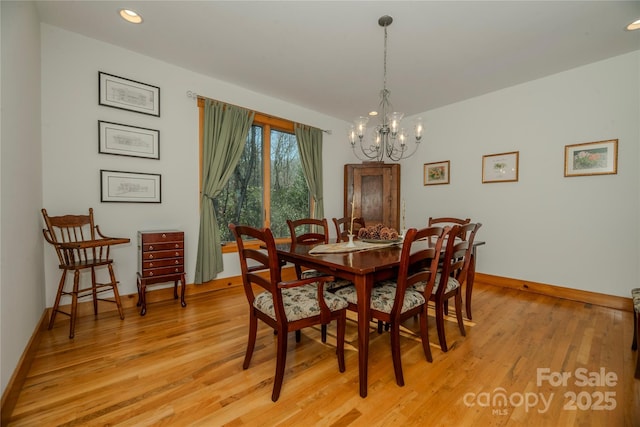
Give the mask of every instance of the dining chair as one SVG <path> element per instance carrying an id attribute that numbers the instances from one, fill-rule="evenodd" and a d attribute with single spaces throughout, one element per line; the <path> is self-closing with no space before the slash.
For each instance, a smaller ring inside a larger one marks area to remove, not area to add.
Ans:
<path id="1" fill-rule="evenodd" d="M 303 245 L 308 246 L 319 244 L 325 244 L 329 243 L 329 227 L 326 218 L 321 219 L 309 218 L 303 218 L 295 220 L 287 220 L 287 224 L 290 232 L 292 247 Z M 314 270 L 307 270 L 304 273 L 299 265 L 294 265 L 298 279 L 322 274 Z"/>
<path id="2" fill-rule="evenodd" d="M 436 319 L 436 325 L 440 344 L 442 351 L 447 352 L 448 348 L 446 340 L 444 324 L 444 317 L 448 312 L 448 300 L 454 298 L 457 323 L 462 336 L 466 336 L 462 315 L 462 287 L 466 280 L 473 247 L 473 243 L 477 230 L 481 227 L 482 223 L 469 223 L 464 225 L 455 225 L 449 231 L 442 263 L 437 275 L 431 298 L 435 305 Z"/>
<path id="3" fill-rule="evenodd" d="M 351 217 L 347 217 L 337 218 L 333 217 L 332 220 L 335 226 L 336 232 L 336 243 L 345 242 L 349 242 L 349 237 L 348 237 L 351 225 Z M 354 238 L 357 238 L 358 234 L 358 230 L 361 228 L 366 227 L 364 218 L 360 217 L 354 217 L 353 220 L 353 230 Z"/>
<path id="4" fill-rule="evenodd" d="M 116 245 L 130 242 L 130 238 L 114 238 L 103 235 L 94 221 L 93 209 L 89 208 L 88 215 L 72 215 L 50 216 L 45 208 L 41 210 L 46 227 L 43 231 L 45 240 L 54 247 L 59 261 L 59 268 L 62 272 L 50 318 L 48 329 L 52 329 L 54 324 L 57 312 L 70 317 L 69 338 L 74 339 L 78 299 L 87 296 L 91 296 L 93 301 L 94 315 L 98 315 L 98 301 L 102 301 L 116 304 L 120 318 L 124 320 L 124 314 L 117 286 L 119 282 L 116 279 L 113 268 L 113 260 L 110 256 L 110 247 Z M 90 270 L 91 285 L 87 287 L 80 287 L 80 276 L 82 270 Z M 96 278 L 96 270 L 106 266 L 108 273 L 108 281 L 99 283 Z M 66 311 L 59 306 L 63 296 L 71 296 L 70 312 Z M 73 284 L 71 290 L 65 290 L 66 280 L 68 272 L 74 272 Z M 113 292 L 113 297 L 99 297 L 104 292 Z"/>
<path id="5" fill-rule="evenodd" d="M 452 217 L 439 217 L 435 218 L 433 217 L 429 217 L 428 222 L 428 226 L 437 226 L 435 225 L 443 226 L 464 225 L 471 223 L 471 219 L 469 218 L 464 219 Z"/>
<path id="6" fill-rule="evenodd" d="M 287 220 L 287 224 L 290 232 L 292 247 L 303 245 L 310 246 L 329 243 L 329 227 L 326 219 L 303 218 L 295 220 Z M 296 264 L 294 266 L 298 279 L 322 276 L 324 273 L 311 269 L 302 270 L 300 266 Z M 338 279 L 330 281 L 325 284 L 325 289 L 329 291 L 333 291 L 341 287 L 350 285 L 352 283 L 346 280 Z M 327 329 L 326 325 L 321 325 L 321 341 L 326 343 Z M 295 339 L 300 340 L 300 335 L 298 332 Z"/>
<path id="7" fill-rule="evenodd" d="M 632 350 L 636 351 L 638 347 L 639 336 L 640 330 L 640 288 L 635 288 L 631 290 L 633 305 L 633 311 L 634 329 L 632 345 Z M 636 366 L 634 376 L 636 379 L 640 379 L 640 352 L 638 352 L 637 357 Z"/>
<path id="8" fill-rule="evenodd" d="M 242 369 L 248 368 L 255 348 L 258 318 L 273 328 L 277 337 L 276 354 L 276 371 L 272 394 L 272 401 L 277 401 L 282 387 L 287 351 L 287 334 L 292 331 L 296 331 L 319 324 L 325 325 L 334 320 L 337 322 L 336 350 L 340 372 L 345 372 L 344 343 L 347 302 L 342 298 L 324 289 L 325 283 L 334 279 L 330 276 L 320 276 L 283 282 L 281 276 L 281 263 L 278 257 L 272 232 L 269 228 L 259 229 L 253 227 L 228 224 L 236 239 L 240 261 L 244 289 L 249 305 L 249 329 L 247 349 Z M 243 239 L 249 239 L 260 244 L 260 248 L 245 247 Z M 260 293 L 254 293 L 254 287 L 263 289 Z"/>
<path id="9" fill-rule="evenodd" d="M 427 305 L 433 288 L 435 284 L 437 268 L 445 234 L 445 229 L 441 227 L 428 227 L 419 230 L 412 228 L 407 231 L 403 241 L 400 262 L 396 278 L 379 282 L 372 289 L 370 307 L 371 317 L 380 321 L 389 323 L 392 358 L 396 381 L 399 386 L 404 385 L 400 346 L 400 326 L 405 320 L 419 315 L 420 334 L 426 361 L 433 362 L 428 335 L 428 320 Z M 357 293 L 354 285 L 338 289 L 336 294 L 346 299 L 351 310 L 357 310 Z M 427 243 L 429 238 L 436 238 L 435 245 Z M 422 290 L 418 290 L 418 285 L 422 285 Z"/>

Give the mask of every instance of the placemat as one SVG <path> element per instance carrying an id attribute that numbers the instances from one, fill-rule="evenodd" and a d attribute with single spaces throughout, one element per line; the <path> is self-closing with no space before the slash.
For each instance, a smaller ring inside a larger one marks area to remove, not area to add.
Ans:
<path id="1" fill-rule="evenodd" d="M 398 244 L 398 241 L 391 241 L 388 243 L 372 243 L 360 241 L 353 241 L 355 247 L 347 247 L 348 242 L 324 244 L 318 245 L 309 250 L 309 254 L 317 254 L 340 253 L 345 253 L 359 251 L 382 248 Z"/>

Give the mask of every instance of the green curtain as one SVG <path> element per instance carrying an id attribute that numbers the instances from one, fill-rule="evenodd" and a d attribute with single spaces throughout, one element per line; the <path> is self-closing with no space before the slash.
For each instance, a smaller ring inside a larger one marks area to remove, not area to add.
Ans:
<path id="1" fill-rule="evenodd" d="M 207 99 L 205 103 L 204 112 L 202 182 L 200 225 L 195 277 L 194 283 L 199 284 L 214 279 L 223 269 L 223 261 L 218 221 L 215 214 L 213 200 L 222 190 L 231 176 L 243 152 L 249 130 L 253 121 L 254 113 L 242 108 Z"/>
<path id="2" fill-rule="evenodd" d="M 312 128 L 307 126 L 296 124 L 295 129 L 295 133 L 300 154 L 304 175 L 311 195 L 315 201 L 315 206 L 311 217 L 320 219 L 324 217 L 323 191 L 322 158 L 322 131 L 316 128 Z"/>

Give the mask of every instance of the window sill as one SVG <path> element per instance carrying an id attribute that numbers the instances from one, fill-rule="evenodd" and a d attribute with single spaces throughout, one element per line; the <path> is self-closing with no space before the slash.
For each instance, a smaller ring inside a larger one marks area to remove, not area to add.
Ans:
<path id="1" fill-rule="evenodd" d="M 236 242 L 228 242 L 222 244 L 222 253 L 231 253 L 238 252 L 238 248 Z M 245 241 L 245 248 L 257 249 L 260 247 L 260 243 L 256 241 Z M 276 245 L 280 244 L 289 243 L 291 242 L 290 238 L 276 238 L 275 241 Z"/>

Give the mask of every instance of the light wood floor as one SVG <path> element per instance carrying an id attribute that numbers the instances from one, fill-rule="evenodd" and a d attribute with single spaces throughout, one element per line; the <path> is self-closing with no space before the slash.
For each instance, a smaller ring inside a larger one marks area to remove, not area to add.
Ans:
<path id="1" fill-rule="evenodd" d="M 473 426 L 627 426 L 640 425 L 640 380 L 633 380 L 636 353 L 630 350 L 632 335 L 632 313 L 480 284 L 474 291 L 474 320 L 467 325 L 467 337 L 461 337 L 455 323 L 447 323 L 447 334 L 451 347 L 447 354 L 440 351 L 432 318 L 430 332 L 434 362 L 426 363 L 418 338 L 409 332 L 418 328 L 410 321 L 402 343 L 405 387 L 396 386 L 390 355 L 388 334 L 371 332 L 368 398 L 359 398 L 355 322 L 349 322 L 347 333 L 346 372 L 339 374 L 331 335 L 326 346 L 320 342 L 318 329 L 304 330 L 300 344 L 290 335 L 287 368 L 280 398 L 275 404 L 270 400 L 275 364 L 275 338 L 271 330 L 261 325 L 251 368 L 242 371 L 247 329 L 247 303 L 240 289 L 229 289 L 188 297 L 186 309 L 173 301 L 150 304 L 146 317 L 140 317 L 135 309 L 127 309 L 124 322 L 112 311 L 78 319 L 75 340 L 68 340 L 68 320 L 61 316 L 52 331 L 46 332 L 8 425 L 17 426 L 133 425 L 198 426 Z M 578 368 L 584 368 L 592 381 L 603 369 L 610 377 L 608 386 L 584 385 Z M 565 386 L 538 380 L 538 370 L 547 370 L 553 380 L 560 374 L 570 374 Z"/>

